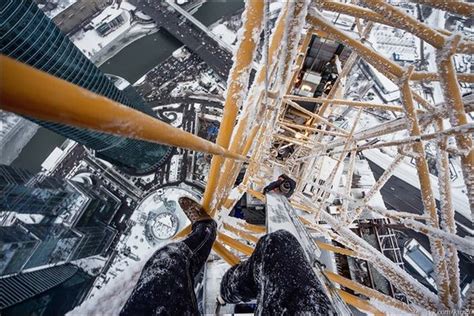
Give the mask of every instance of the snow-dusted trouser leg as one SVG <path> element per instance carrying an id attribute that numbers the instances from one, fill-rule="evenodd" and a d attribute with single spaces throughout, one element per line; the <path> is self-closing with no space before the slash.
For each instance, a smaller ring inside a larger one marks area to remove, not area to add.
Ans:
<path id="1" fill-rule="evenodd" d="M 193 225 L 191 234 L 182 241 L 169 244 L 160 249 L 148 260 L 136 285 L 131 295 L 120 313 L 121 316 L 152 315 L 199 315 L 194 289 L 194 278 L 204 265 L 210 252 L 216 236 L 216 223 L 212 220 L 197 222 Z"/>
<path id="2" fill-rule="evenodd" d="M 296 238 L 287 231 L 281 230 L 266 235 L 259 240 L 252 255 L 248 260 L 237 265 L 228 270 L 221 281 L 221 297 L 228 303 L 236 303 L 249 301 L 257 298 L 257 314 L 269 314 L 273 315 L 307 313 L 314 315 L 326 315 L 331 314 L 332 308 L 328 299 L 324 293 L 321 286 L 304 255 L 303 251 Z"/>
<path id="3" fill-rule="evenodd" d="M 216 238 L 216 230 L 217 226 L 215 220 L 206 220 L 197 222 L 192 226 L 192 231 L 182 242 L 186 244 L 193 253 L 191 260 L 191 274 L 194 278 L 197 274 L 203 267 L 210 253 L 213 244 Z"/>

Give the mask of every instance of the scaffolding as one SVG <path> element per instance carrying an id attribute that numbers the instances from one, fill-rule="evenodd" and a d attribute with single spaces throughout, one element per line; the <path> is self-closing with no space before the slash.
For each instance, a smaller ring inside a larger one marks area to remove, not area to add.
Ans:
<path id="1" fill-rule="evenodd" d="M 453 54 L 474 54 L 474 42 L 457 34 L 431 28 L 398 8 L 381 0 L 361 0 L 359 5 L 325 0 L 285 2 L 271 33 L 267 28 L 266 6 L 262 0 L 248 0 L 243 15 L 243 25 L 228 82 L 223 117 L 215 144 L 157 120 L 151 117 L 4 56 L 0 57 L 0 96 L 2 109 L 25 116 L 188 149 L 213 155 L 203 202 L 204 209 L 219 222 L 218 238 L 213 247 L 215 253 L 232 265 L 251 254 L 258 238 L 266 232 L 265 228 L 228 217 L 229 213 L 245 193 L 264 202 L 263 187 L 279 173 L 285 173 L 297 180 L 298 186 L 290 201 L 292 207 L 300 212 L 297 219 L 303 228 L 332 240 L 333 244 L 318 242 L 315 248 L 365 260 L 391 283 L 394 298 L 329 271 L 323 271 L 332 286 L 339 288 L 335 295 L 356 308 L 378 314 L 383 304 L 404 313 L 436 312 L 442 310 L 458 310 L 462 309 L 458 251 L 474 256 L 474 251 L 470 240 L 457 236 L 449 169 L 449 155 L 460 158 L 472 221 L 474 217 L 474 184 L 472 136 L 474 126 L 466 116 L 472 109 L 472 99 L 462 97 L 459 82 L 474 83 L 474 74 L 457 74 L 453 62 Z M 339 67 L 337 78 L 325 97 L 310 97 L 293 94 L 311 40 L 313 36 L 335 41 L 350 49 L 350 57 Z M 415 71 L 413 66 L 403 67 L 386 58 L 366 43 L 373 26 L 378 23 L 409 32 L 436 49 L 437 72 Z M 423 215 L 384 209 L 369 204 L 406 157 L 414 158 L 423 204 Z M 401 254 L 392 229 L 386 227 L 390 223 L 428 236 L 434 263 L 437 294 L 432 293 L 403 269 Z M 348 76 L 360 58 L 397 85 L 401 94 L 401 104 L 384 104 L 351 100 L 346 95 Z M 352 185 L 359 154 L 366 150 L 393 147 L 398 153 L 389 166 L 362 198 L 353 197 Z M 366 212 L 377 215 L 373 221 L 379 247 L 374 247 L 351 229 Z M 413 83 L 439 81 L 444 93 L 444 103 L 436 105 L 425 99 L 414 90 Z M 371 109 L 396 113 L 398 119 L 386 121 L 366 130 L 358 130 L 362 112 Z M 469 17 L 474 13 L 473 4 L 457 1 L 443 2 L 426 0 L 415 2 Z M 430 175 L 425 147 L 427 141 L 436 146 L 438 193 L 434 188 Z M 322 12 L 333 12 L 354 18 L 355 30 L 350 33 L 329 21 Z M 264 29 L 266 45 L 253 82 L 249 85 L 250 75 Z M 409 137 L 385 142 L 373 142 L 379 137 L 394 134 L 405 129 Z M 350 110 L 356 113 L 342 125 L 336 118 L 344 117 Z M 327 211 L 336 198 L 341 202 L 335 213 Z M 238 174 L 244 170 L 246 176 L 236 185 Z M 187 227 L 177 235 L 182 237 L 191 230 Z M 441 204 L 438 210 L 434 195 L 439 195 Z M 363 298 L 344 291 L 341 287 L 360 294 Z M 313 104 L 312 111 L 304 107 L 303 103 Z M 456 140 L 448 146 L 450 137 Z M 447 118 L 450 128 L 444 125 Z"/>

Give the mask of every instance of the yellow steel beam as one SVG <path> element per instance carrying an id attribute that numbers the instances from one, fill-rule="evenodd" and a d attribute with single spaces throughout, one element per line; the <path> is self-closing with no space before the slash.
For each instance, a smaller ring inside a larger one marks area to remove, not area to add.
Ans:
<path id="1" fill-rule="evenodd" d="M 223 228 L 245 239 L 250 242 L 255 243 L 257 243 L 259 239 L 259 238 L 241 230 L 229 224 L 224 222 L 223 224 Z"/>
<path id="2" fill-rule="evenodd" d="M 356 107 L 371 108 L 375 108 L 388 111 L 400 112 L 404 112 L 403 107 L 384 104 L 380 104 L 367 102 L 354 101 L 341 99 L 334 99 L 320 98 L 308 97 L 293 95 L 286 95 L 285 98 L 290 99 L 296 101 L 302 101 L 318 103 L 328 103 L 334 105 L 346 105 Z"/>
<path id="3" fill-rule="evenodd" d="M 266 228 L 265 226 L 261 226 L 247 223 L 246 222 L 242 223 L 238 222 L 238 225 L 246 229 L 255 233 L 266 233 Z"/>
<path id="4" fill-rule="evenodd" d="M 239 263 L 240 259 L 224 247 L 219 241 L 215 241 L 213 244 L 212 248 L 216 254 L 226 261 L 229 265 L 233 266 Z M 192 230 L 192 225 L 188 225 L 184 228 L 173 237 L 174 240 L 182 238 L 189 234 Z"/>
<path id="5" fill-rule="evenodd" d="M 449 0 L 450 1 L 428 0 L 410 0 L 417 3 L 426 5 L 456 14 L 465 16 L 470 17 L 474 16 L 474 5 L 471 3 L 463 1 Z"/>
<path id="6" fill-rule="evenodd" d="M 425 213 L 430 216 L 431 225 L 438 229 L 439 223 L 435 201 L 430 180 L 430 175 L 425 156 L 425 150 L 422 142 L 417 142 L 413 144 L 413 149 L 417 156 L 415 163 L 417 168 L 420 185 L 420 189 Z M 438 295 L 445 308 L 449 307 L 450 298 L 449 287 L 449 283 L 445 258 L 445 250 L 442 242 L 438 239 L 430 238 L 431 249 L 435 264 L 435 270 L 437 274 Z M 409 83 L 409 78 L 414 68 L 411 65 L 400 83 L 400 87 L 402 103 L 406 111 L 407 123 L 407 128 L 410 136 L 420 136 L 420 129 L 413 101 L 412 93 Z"/>
<path id="7" fill-rule="evenodd" d="M 382 15 L 397 27 L 407 31 L 422 39 L 436 48 L 443 48 L 447 40 L 446 36 L 432 29 L 423 23 L 420 22 L 415 18 L 407 14 L 401 10 L 381 0 L 362 0 L 361 2 L 376 12 Z M 474 45 L 468 45 L 471 43 L 467 43 L 467 51 L 463 51 L 463 53 L 474 53 Z"/>
<path id="8" fill-rule="evenodd" d="M 329 126 L 346 135 L 348 135 L 348 132 L 342 128 L 328 121 L 328 120 L 321 116 L 315 113 L 309 111 L 290 99 L 285 99 L 284 101 L 299 111 L 300 111 L 312 117 Z"/>
<path id="9" fill-rule="evenodd" d="M 356 296 L 339 289 L 338 292 L 341 298 L 348 304 L 353 306 L 362 311 L 368 312 L 377 316 L 386 315 L 386 314 L 381 311 L 372 305 L 371 305 L 369 301 L 365 300 L 363 300 L 360 298 Z"/>
<path id="10" fill-rule="evenodd" d="M 213 247 L 212 249 L 231 266 L 237 265 L 240 261 L 239 257 L 238 257 L 228 250 L 220 243 L 216 241 L 215 243 L 214 241 Z"/>
<path id="11" fill-rule="evenodd" d="M 437 73 L 425 72 L 414 72 L 411 78 L 411 81 L 439 81 L 443 78 L 442 77 L 441 75 Z M 457 73 L 457 80 L 461 82 L 472 83 L 474 83 L 474 73 Z"/>
<path id="12" fill-rule="evenodd" d="M 266 198 L 264 194 L 260 192 L 259 192 L 251 189 L 247 189 L 247 192 L 254 197 L 265 203 L 266 202 Z"/>
<path id="13" fill-rule="evenodd" d="M 337 1 L 317 0 L 317 5 L 322 9 L 330 11 L 336 12 L 371 21 L 377 23 L 386 25 L 397 28 L 400 27 L 399 23 L 395 23 L 395 21 L 387 18 L 384 14 L 380 14 L 369 9 L 355 5 L 347 3 L 335 2 Z M 472 41 L 464 41 L 459 44 L 458 51 L 460 53 L 472 53 L 474 48 Z M 444 30 L 433 30 L 433 32 L 437 32 L 441 35 L 446 35 L 450 37 L 451 33 Z M 414 73 L 412 80 L 423 80 L 421 79 L 417 79 L 417 73 Z M 431 80 L 439 80 L 437 75 Z M 451 4 L 450 1 L 448 6 L 449 8 Z M 436 2 L 442 3 L 438 1 L 432 1 Z"/>
<path id="14" fill-rule="evenodd" d="M 396 299 L 386 295 L 376 290 L 367 287 L 351 280 L 343 277 L 328 270 L 325 270 L 324 273 L 330 281 L 337 283 L 341 285 L 365 296 L 376 299 L 376 300 L 398 309 L 403 312 L 411 314 L 416 314 L 419 312 L 414 308 Z"/>
<path id="15" fill-rule="evenodd" d="M 229 75 L 229 85 L 227 89 L 222 120 L 220 126 L 217 138 L 216 143 L 224 148 L 228 148 L 231 138 L 239 108 L 242 104 L 247 88 L 251 67 L 259 38 L 253 34 L 260 34 L 262 27 L 264 5 L 264 1 L 254 0 L 250 0 L 246 2 L 246 7 L 244 13 L 245 16 L 241 41 L 236 53 L 237 58 L 235 60 Z M 220 172 L 225 159 L 214 156 L 212 160 L 205 192 L 203 199 L 203 208 L 210 212 L 210 207 L 218 184 Z"/>
<path id="16" fill-rule="evenodd" d="M 194 150 L 235 159 L 245 160 L 245 157 L 232 153 L 220 146 L 187 132 L 160 121 L 148 115 L 77 86 L 14 60 L 0 54 L 0 105 L 1 109 L 18 114 L 39 119 L 98 131 L 110 134 Z"/>
<path id="17" fill-rule="evenodd" d="M 357 254 L 352 250 L 335 246 L 334 245 L 322 242 L 323 241 L 316 240 L 315 242 L 318 246 L 320 249 L 329 251 L 343 255 L 348 256 L 357 257 Z"/>
<path id="18" fill-rule="evenodd" d="M 348 45 L 362 58 L 371 64 L 378 70 L 383 73 L 389 73 L 394 75 L 398 78 L 402 76 L 404 70 L 399 65 L 387 59 L 370 48 L 366 46 L 357 40 L 352 38 L 327 21 L 317 13 L 313 12 L 308 17 L 308 21 L 315 27 L 322 29 L 330 34 L 331 38 Z"/>
<path id="19" fill-rule="evenodd" d="M 242 243 L 227 235 L 221 232 L 217 233 L 218 240 L 236 250 L 248 256 L 250 256 L 253 252 L 254 248 L 251 247 Z"/>
<path id="20" fill-rule="evenodd" d="M 347 137 L 347 135 L 337 132 L 324 130 L 324 129 L 317 128 L 304 125 L 295 124 L 285 120 L 286 121 L 279 121 L 279 124 L 294 128 L 301 129 L 303 130 L 312 132 L 325 134 L 335 136 Z"/>
<path id="21" fill-rule="evenodd" d="M 440 224 L 443 229 L 452 234 L 456 234 L 457 226 L 456 228 L 455 214 L 452 202 L 451 181 L 450 174 L 449 157 L 446 150 L 447 146 L 447 138 L 445 137 L 438 138 L 437 154 L 438 186 L 441 202 L 440 216 L 442 220 Z M 448 263 L 447 266 L 448 273 L 450 280 L 450 294 L 452 302 L 454 308 L 459 309 L 461 306 L 460 281 L 459 270 L 458 268 L 459 264 L 458 252 L 454 244 L 447 244 L 447 250 L 446 255 Z M 442 119 L 436 119 L 436 129 L 441 132 L 444 130 L 444 124 Z"/>
<path id="22" fill-rule="evenodd" d="M 442 76 L 441 85 L 444 91 L 444 95 L 447 106 L 449 110 L 449 118 L 452 126 L 457 126 L 467 124 L 468 120 L 457 79 L 454 65 L 452 57 L 460 37 L 454 37 L 446 48 L 438 51 L 437 56 L 439 71 Z M 455 138 L 459 149 L 467 153 L 461 157 L 463 175 L 471 210 L 471 220 L 474 220 L 474 151 L 471 133 L 457 134 Z"/>

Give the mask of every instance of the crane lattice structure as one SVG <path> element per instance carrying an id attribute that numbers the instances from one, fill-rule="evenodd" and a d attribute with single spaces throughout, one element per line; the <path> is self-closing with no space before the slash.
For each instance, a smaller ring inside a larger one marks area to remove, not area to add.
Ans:
<path id="1" fill-rule="evenodd" d="M 397 8 L 381 0 L 360 0 L 360 5 L 325 0 L 285 2 L 270 35 L 267 26 L 268 3 L 258 0 L 247 0 L 243 17 L 243 25 L 228 82 L 222 120 L 215 144 L 154 119 L 147 115 L 5 57 L 1 57 L 1 105 L 3 109 L 19 114 L 212 154 L 213 156 L 202 204 L 219 223 L 218 237 L 212 249 L 231 265 L 252 254 L 253 246 L 266 231 L 264 227 L 228 220 L 229 213 L 245 192 L 263 201 L 262 188 L 279 173 L 286 173 L 297 180 L 298 186 L 290 202 L 299 215 L 295 215 L 308 232 L 321 234 L 343 247 L 316 241 L 317 249 L 366 260 L 408 298 L 404 302 L 321 268 L 329 292 L 338 298 L 365 311 L 381 313 L 371 302 L 375 301 L 405 313 L 462 309 L 461 301 L 458 251 L 473 255 L 473 245 L 466 239 L 456 235 L 448 155 L 460 157 L 464 181 L 473 220 L 474 184 L 472 136 L 474 125 L 468 122 L 467 113 L 472 111 L 473 99 L 462 97 L 459 82 L 474 83 L 473 74 L 457 74 L 453 62 L 453 54 L 474 54 L 474 42 L 445 30 L 431 28 Z M 437 295 L 431 292 L 398 265 L 351 230 L 351 226 L 366 211 L 385 220 L 426 235 L 429 239 L 434 262 Z M 304 61 L 310 40 L 314 35 L 336 41 L 351 49 L 351 54 L 339 71 L 339 75 L 327 97 L 305 97 L 294 95 L 294 86 Z M 437 72 L 415 71 L 413 66 L 404 68 L 381 55 L 365 42 L 376 22 L 411 33 L 436 48 Z M 405 157 L 414 158 L 424 209 L 421 215 L 372 207 L 370 203 Z M 401 95 L 401 104 L 382 104 L 346 99 L 348 76 L 360 58 L 398 85 Z M 365 149 L 395 147 L 398 153 L 389 166 L 361 200 L 350 195 L 358 154 Z M 357 131 L 362 111 L 369 109 L 397 113 L 398 119 L 382 123 L 369 129 Z M 413 84 L 422 81 L 439 81 L 444 93 L 444 103 L 434 105 L 413 90 Z M 463 16 L 473 16 L 473 4 L 456 1 L 415 0 L 420 3 Z M 356 30 L 350 33 L 339 28 L 325 17 L 325 12 L 333 12 L 355 18 Z M 437 147 L 437 187 L 431 182 L 425 149 L 427 141 Z M 253 82 L 249 87 L 249 79 L 261 40 L 267 41 Z M 372 143 L 375 138 L 396 133 L 405 129 L 409 136 L 399 140 Z M 348 126 L 339 125 L 334 118 L 344 114 L 347 109 L 357 111 Z M 342 201 L 336 214 L 328 213 L 327 208 L 336 197 Z M 336 284 L 369 298 L 365 300 L 336 288 Z M 300 102 L 318 103 L 313 112 L 304 108 Z M 279 150 L 292 146 L 293 151 L 284 157 L 278 155 Z M 235 187 L 237 176 L 245 169 L 244 179 Z M 441 205 L 437 210 L 434 196 L 439 194 Z M 178 234 L 182 236 L 191 231 L 189 227 Z M 455 138 L 455 144 L 448 145 L 449 137 Z M 345 174 L 344 183 L 340 183 L 343 170 Z M 450 127 L 446 128 L 444 122 L 448 118 Z M 242 239 L 231 238 L 230 233 Z M 259 36 L 265 30 L 266 37 Z"/>

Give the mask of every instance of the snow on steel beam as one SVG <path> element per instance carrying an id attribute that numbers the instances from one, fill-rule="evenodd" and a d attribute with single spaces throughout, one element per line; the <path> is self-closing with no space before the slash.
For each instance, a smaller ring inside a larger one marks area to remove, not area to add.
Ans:
<path id="1" fill-rule="evenodd" d="M 241 230 L 227 223 L 223 222 L 223 228 L 246 240 L 255 244 L 258 242 L 259 238 Z"/>
<path id="2" fill-rule="evenodd" d="M 455 235 L 456 231 L 455 213 L 453 208 L 451 187 L 450 182 L 450 172 L 448 151 L 446 151 L 447 143 L 447 137 L 439 137 L 436 149 L 436 153 L 437 157 L 436 162 L 436 166 L 438 173 L 438 186 L 441 206 L 440 209 L 440 214 L 441 220 L 440 225 L 443 230 Z M 450 293 L 452 301 L 452 308 L 460 309 L 461 303 L 459 265 L 459 260 L 457 251 L 454 244 L 447 244 L 447 259 L 449 262 L 447 269 L 450 280 Z M 444 129 L 443 119 L 437 119 L 435 123 L 436 129 L 441 133 Z"/>
<path id="3" fill-rule="evenodd" d="M 397 27 L 407 31 L 422 39 L 436 48 L 442 48 L 446 43 L 447 37 L 432 29 L 423 23 L 419 22 L 416 18 L 410 16 L 401 10 L 381 0 L 361 0 L 361 2 L 376 12 L 382 15 Z M 474 53 L 474 43 L 470 42 L 467 41 L 462 53 L 470 54 Z"/>
<path id="4" fill-rule="evenodd" d="M 264 2 L 257 0 L 247 0 L 243 17 L 244 24 L 242 25 L 243 32 L 240 33 L 238 48 L 234 57 L 234 63 L 229 75 L 223 114 L 216 142 L 221 147 L 228 148 L 239 109 L 242 107 L 242 103 L 246 96 L 249 78 L 255 53 L 262 27 L 264 8 Z M 208 179 L 203 199 L 203 206 L 206 210 L 210 211 L 211 204 L 219 179 L 220 172 L 224 159 L 214 156 L 212 159 Z"/>
<path id="5" fill-rule="evenodd" d="M 247 245 L 221 232 L 218 232 L 217 235 L 218 240 L 227 245 L 233 249 L 238 251 L 248 256 L 250 256 L 253 252 L 254 248 Z"/>
<path id="6" fill-rule="evenodd" d="M 344 14 L 381 24 L 387 25 L 392 27 L 399 28 L 399 24 L 391 20 L 386 18 L 386 16 L 378 13 L 366 8 L 351 4 L 332 1 L 322 0 L 317 0 L 313 2 L 321 9 Z M 458 48 L 458 53 L 472 53 L 474 50 L 473 43 L 470 41 L 462 41 Z M 446 35 L 448 36 L 452 34 L 445 30 L 434 30 L 432 31 L 437 32 L 441 35 Z M 416 72 L 411 80 L 422 80 L 420 79 L 415 79 L 417 76 Z"/>
<path id="7" fill-rule="evenodd" d="M 0 107 L 7 111 L 26 116 L 82 128 L 86 128 L 111 134 L 172 146 L 183 148 L 239 160 L 247 160 L 243 156 L 233 153 L 222 147 L 197 136 L 165 123 L 141 112 L 121 104 L 26 65 L 0 54 L 0 76 L 9 80 L 2 80 L 0 87 Z"/>
<path id="8" fill-rule="evenodd" d="M 470 17 L 474 16 L 474 4 L 462 1 L 450 0 L 451 1 L 428 0 L 409 0 L 411 1 L 420 4 L 428 5 L 429 6 L 456 14 L 465 16 L 469 18 Z"/>
<path id="9" fill-rule="evenodd" d="M 307 12 L 308 1 L 301 1 L 297 2 L 288 2 L 287 17 L 282 27 L 282 35 L 274 38 L 280 38 L 280 42 L 274 41 L 273 35 L 271 43 L 275 42 L 275 48 L 282 46 L 280 53 L 280 57 L 276 61 L 274 68 L 278 70 L 278 74 L 272 76 L 273 81 L 272 86 L 278 93 L 273 103 L 278 103 L 281 98 L 285 93 L 286 87 L 290 81 L 287 73 L 289 73 L 296 57 L 297 50 L 305 20 Z M 257 109 L 261 109 L 254 114 L 254 124 L 261 125 L 258 135 L 255 142 L 254 151 L 251 162 L 247 169 L 244 181 L 246 183 L 251 175 L 255 173 L 255 169 L 261 165 L 260 160 L 263 156 L 270 138 L 270 132 L 276 126 L 275 122 L 279 108 L 274 106 L 270 107 L 262 102 L 263 96 L 262 92 L 263 86 L 261 81 L 260 85 L 254 85 L 259 96 L 253 99 L 257 102 Z M 234 180 L 240 168 L 234 168 Z M 249 98 L 253 95 L 249 93 Z M 234 166 L 240 166 L 239 163 Z M 234 183 L 230 181 L 227 183 Z M 274 33 L 278 30 L 277 28 Z"/>
<path id="10" fill-rule="evenodd" d="M 260 127 L 260 123 L 263 118 L 263 112 L 266 106 L 261 102 L 264 91 L 263 86 L 269 73 L 273 72 L 281 46 L 281 43 L 285 29 L 286 21 L 288 17 L 289 7 L 288 2 L 280 12 L 278 19 L 272 33 L 267 54 L 267 64 L 263 58 L 260 62 L 255 79 L 245 99 L 243 112 L 242 116 L 239 120 L 232 136 L 230 147 L 237 152 L 241 152 L 247 154 Z M 242 166 L 241 164 L 235 164 L 228 159 L 224 164 L 223 174 L 231 175 L 227 178 L 221 177 L 217 186 L 216 193 L 216 201 L 215 206 L 211 206 L 214 212 L 221 207 L 224 200 L 229 193 Z"/>
<path id="11" fill-rule="evenodd" d="M 426 288 L 405 271 L 392 261 L 377 250 L 366 241 L 351 231 L 347 224 L 335 218 L 323 210 L 320 213 L 321 219 L 329 224 L 333 230 L 343 238 L 347 240 L 351 243 L 362 249 L 358 250 L 371 258 L 371 262 L 376 269 L 390 282 L 397 285 L 397 288 L 404 292 L 408 297 L 427 310 L 435 312 L 438 311 L 438 305 L 439 301 L 435 294 Z"/>
<path id="12" fill-rule="evenodd" d="M 311 132 L 327 134 L 328 135 L 346 137 L 348 136 L 346 134 L 338 133 L 340 132 L 329 131 L 322 129 L 305 125 L 295 124 L 285 120 L 286 121 L 280 121 L 278 122 L 279 124 L 298 129 L 300 129 Z"/>
<path id="13" fill-rule="evenodd" d="M 468 123 L 465 107 L 461 94 L 460 88 L 457 81 L 453 60 L 453 56 L 456 46 L 459 41 L 459 36 L 455 36 L 450 39 L 445 48 L 437 50 L 437 54 L 436 58 L 441 79 L 441 86 L 443 89 L 444 99 L 447 106 L 451 125 L 454 126 L 463 125 Z M 471 134 L 467 133 L 463 134 L 459 134 L 455 137 L 458 148 L 466 153 L 461 159 L 463 175 L 471 210 L 471 220 L 474 221 L 474 152 Z"/>
<path id="14" fill-rule="evenodd" d="M 386 122 L 385 122 L 357 133 L 354 136 L 354 140 L 358 141 L 386 135 L 400 131 L 406 128 L 406 118 L 399 118 Z M 448 118 L 451 112 L 448 109 L 445 102 L 435 105 L 435 110 L 428 112 L 419 114 L 419 120 L 420 124 L 424 124 L 429 123 L 437 118 Z M 474 111 L 474 95 L 468 95 L 462 99 L 466 112 L 470 112 Z M 344 145 L 344 141 L 338 139 L 326 145 L 326 148 L 335 148 Z"/>
<path id="15" fill-rule="evenodd" d="M 286 95 L 285 98 L 290 99 L 294 101 L 302 101 L 318 103 L 328 103 L 332 105 L 346 105 L 356 107 L 374 108 L 382 110 L 400 112 L 404 112 L 403 107 L 390 105 L 356 101 L 340 99 L 334 99 L 320 98 L 308 97 L 293 95 Z"/>
<path id="16" fill-rule="evenodd" d="M 238 257 L 234 254 L 225 248 L 220 242 L 216 241 L 215 241 L 212 248 L 214 252 L 215 252 L 231 266 L 237 265 L 240 261 L 239 257 Z"/>
<path id="17" fill-rule="evenodd" d="M 401 301 L 380 292 L 371 288 L 364 286 L 359 283 L 346 278 L 332 272 L 328 270 L 325 270 L 324 273 L 331 281 L 339 284 L 342 286 L 350 289 L 365 296 L 378 301 L 389 306 L 396 308 L 402 312 L 412 314 L 417 314 L 421 312 L 413 307 Z"/>
<path id="18" fill-rule="evenodd" d="M 323 123 L 340 132 L 343 134 L 348 135 L 349 133 L 344 129 L 332 123 L 325 118 L 304 108 L 295 102 L 289 99 L 284 99 L 284 102 L 290 105 L 299 111 L 303 112 L 303 113 L 315 118 L 322 123 Z"/>
<path id="19" fill-rule="evenodd" d="M 363 202 L 364 204 L 368 204 L 372 198 L 376 195 L 389 179 L 392 175 L 395 170 L 398 166 L 403 160 L 404 156 L 400 154 L 398 154 L 388 167 L 387 167 L 382 175 L 372 187 L 369 191 L 365 196 Z M 358 219 L 358 216 L 354 217 Z"/>
<path id="20" fill-rule="evenodd" d="M 365 145 L 355 147 L 345 150 L 338 150 L 329 152 L 326 154 L 331 154 L 342 153 L 348 151 L 361 151 L 365 150 L 372 149 L 411 144 L 418 142 L 432 140 L 436 138 L 462 135 L 474 133 L 474 123 L 469 123 L 464 125 L 454 127 L 443 131 L 438 131 L 433 133 L 418 135 L 420 136 L 413 136 L 403 139 L 398 140 Z M 325 147 L 326 151 L 342 146 L 344 144 L 338 144 Z M 468 153 L 470 151 L 463 151 L 464 153 Z"/>
<path id="21" fill-rule="evenodd" d="M 412 146 L 413 150 L 417 155 L 415 160 L 420 186 L 420 190 L 425 213 L 430 216 L 430 222 L 433 227 L 439 227 L 439 223 L 435 200 L 430 180 L 430 175 L 426 159 L 424 145 L 420 142 L 415 142 Z M 447 269 L 445 257 L 445 251 L 444 246 L 440 239 L 429 237 L 431 249 L 433 256 L 435 275 L 438 292 L 443 308 L 448 309 L 450 300 L 449 281 L 447 274 Z M 410 66 L 399 82 L 401 95 L 402 104 L 406 111 L 407 125 L 407 129 L 410 136 L 420 136 L 420 129 L 413 101 L 409 80 L 414 67 Z"/>
<path id="22" fill-rule="evenodd" d="M 423 72 L 416 72 L 411 76 L 411 81 L 440 81 L 441 77 L 439 73 Z M 474 73 L 457 73 L 457 78 L 460 82 L 473 83 L 474 83 Z"/>

